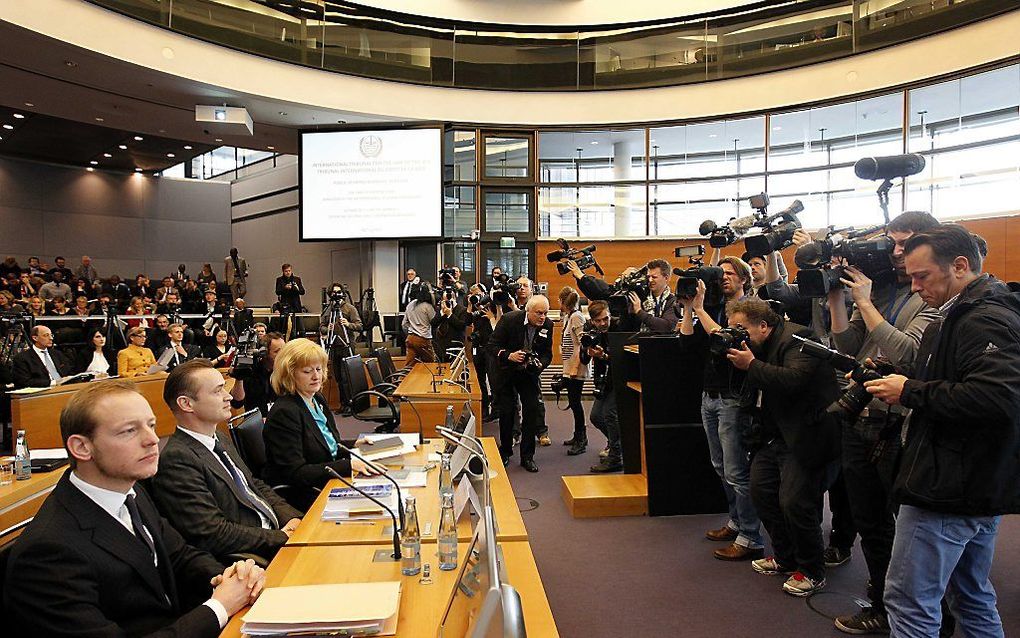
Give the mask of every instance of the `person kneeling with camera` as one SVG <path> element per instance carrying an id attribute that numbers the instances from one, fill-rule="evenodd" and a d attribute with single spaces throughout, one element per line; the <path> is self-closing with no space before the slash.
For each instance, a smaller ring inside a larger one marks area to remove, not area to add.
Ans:
<path id="1" fill-rule="evenodd" d="M 742 405 L 754 411 L 758 441 L 751 465 L 751 498 L 771 540 L 775 556 L 752 561 L 752 567 L 761 574 L 789 574 L 782 589 L 793 596 L 808 596 L 825 587 L 821 505 L 831 463 L 838 458 L 839 422 L 826 410 L 837 396 L 838 388 L 834 372 L 828 364 L 803 352 L 796 337 L 813 338 L 809 328 L 784 321 L 763 299 L 748 298 L 730 303 L 727 307 L 729 329 L 712 334 L 712 341 L 727 342 L 726 357 L 735 368 L 747 372 Z"/>

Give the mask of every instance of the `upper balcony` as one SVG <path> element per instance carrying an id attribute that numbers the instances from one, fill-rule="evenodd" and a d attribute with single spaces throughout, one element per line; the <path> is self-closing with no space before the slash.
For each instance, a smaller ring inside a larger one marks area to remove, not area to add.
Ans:
<path id="1" fill-rule="evenodd" d="M 343 74 L 430 86 L 513 91 L 591 91 L 675 86 L 754 75 L 828 61 L 903 43 L 1014 10 L 1017 6 L 1013 0 L 805 0 L 767 1 L 710 13 L 672 19 L 608 25 L 571 27 L 467 23 L 393 12 L 351 3 L 327 0 L 87 0 L 95 4 L 187 36 L 272 59 Z"/>

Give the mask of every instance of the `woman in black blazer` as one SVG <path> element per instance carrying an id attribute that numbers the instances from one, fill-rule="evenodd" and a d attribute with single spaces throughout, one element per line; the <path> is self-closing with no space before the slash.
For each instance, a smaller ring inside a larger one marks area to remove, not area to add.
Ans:
<path id="1" fill-rule="evenodd" d="M 108 347 L 104 329 L 94 327 L 86 331 L 86 344 L 77 352 L 76 372 L 94 372 L 101 377 L 104 373 L 109 376 L 114 376 L 118 375 L 117 355 L 115 351 Z"/>
<path id="2" fill-rule="evenodd" d="M 304 511 L 314 501 L 316 493 L 332 478 L 327 466 L 343 476 L 352 476 L 352 471 L 366 475 L 376 473 L 358 459 L 353 459 L 339 447 L 340 434 L 328 404 L 320 393 L 326 379 L 327 357 L 322 348 L 308 339 L 299 338 L 287 342 L 276 356 L 271 381 L 278 398 L 270 410 L 263 433 L 267 456 L 262 478 L 271 485 L 288 485 L 306 490 L 296 490 L 292 505 Z"/>

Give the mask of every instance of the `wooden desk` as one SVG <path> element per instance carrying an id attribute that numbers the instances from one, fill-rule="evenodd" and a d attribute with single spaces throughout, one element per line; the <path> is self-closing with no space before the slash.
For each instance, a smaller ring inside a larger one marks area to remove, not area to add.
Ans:
<path id="1" fill-rule="evenodd" d="M 321 517 L 330 488 L 345 487 L 339 480 L 331 480 L 308 511 L 298 528 L 288 541 L 287 546 L 388 544 L 392 538 L 391 519 L 375 520 L 371 524 L 359 523 L 338 523 L 331 521 L 322 521 Z M 497 535 L 500 540 L 527 540 L 528 535 L 511 486 L 504 467 L 497 460 L 492 468 L 498 474 L 490 483 L 494 511 L 499 529 Z M 440 506 L 438 494 L 438 467 L 428 472 L 428 482 L 425 488 L 404 489 L 404 495 L 415 495 L 419 525 L 423 534 L 422 541 L 426 543 L 436 543 L 439 523 Z M 422 446 L 412 455 L 405 457 L 404 463 L 409 466 L 425 466 L 428 452 L 436 452 L 446 441 L 429 440 L 427 446 Z M 469 541 L 472 533 L 470 521 L 463 517 L 458 526 L 458 538 L 462 541 Z M 500 458 L 494 439 L 488 437 L 482 440 L 488 460 Z M 431 535 L 424 536 L 426 522 L 432 522 Z"/>
<path id="2" fill-rule="evenodd" d="M 432 585 L 419 584 L 419 576 L 407 577 L 401 575 L 399 561 L 372 562 L 378 545 L 326 546 L 283 547 L 267 569 L 266 587 L 318 584 L 391 581 L 401 581 L 402 585 L 397 634 L 398 638 L 434 638 L 454 587 L 459 570 L 445 572 L 438 569 L 438 561 L 433 552 L 423 549 L 423 562 L 432 564 Z M 507 579 L 520 593 L 528 635 L 540 638 L 556 638 L 558 633 L 533 555 L 527 542 L 501 542 Z M 242 635 L 240 629 L 244 615 L 243 611 L 234 616 L 221 634 L 221 638 L 236 638 Z M 459 550 L 461 561 L 466 547 L 461 543 Z"/>
<path id="3" fill-rule="evenodd" d="M 21 395 L 17 394 L 11 395 L 12 431 L 24 429 L 31 448 L 52 448 L 63 447 L 59 424 L 60 412 L 74 393 L 88 385 L 88 383 L 77 383 L 49 388 L 35 393 Z M 159 436 L 167 436 L 173 433 L 176 422 L 163 400 L 162 394 L 167 372 L 131 378 L 152 408 L 157 420 L 156 431 Z"/>
<path id="4" fill-rule="evenodd" d="M 20 534 L 20 530 L 16 531 L 8 531 L 13 527 L 34 517 L 48 495 L 66 470 L 67 466 L 48 472 L 33 473 L 30 479 L 23 481 L 16 480 L 10 485 L 0 486 L 0 546 L 13 540 Z"/>
<path id="5" fill-rule="evenodd" d="M 469 363 L 471 374 L 471 392 L 467 393 L 460 387 L 447 383 L 439 384 L 433 392 L 433 376 L 440 364 L 432 363 L 417 363 L 403 379 L 393 393 L 394 397 L 414 404 L 401 406 L 400 432 L 419 432 L 419 421 L 425 438 L 438 438 L 434 427 L 445 423 L 447 406 L 453 404 L 455 415 L 459 415 L 464 401 L 470 401 L 472 410 L 479 422 L 482 415 L 481 392 L 473 364 Z M 449 370 L 448 364 L 442 364 L 444 372 Z"/>

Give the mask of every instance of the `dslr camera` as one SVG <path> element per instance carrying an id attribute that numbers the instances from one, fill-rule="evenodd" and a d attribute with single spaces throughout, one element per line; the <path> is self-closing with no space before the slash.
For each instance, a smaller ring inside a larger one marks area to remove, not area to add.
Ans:
<path id="1" fill-rule="evenodd" d="M 630 302 L 628 298 L 629 293 L 634 292 L 642 303 L 650 293 L 647 277 L 648 269 L 646 264 L 639 269 L 621 275 L 615 281 L 612 287 L 612 291 L 607 300 L 610 315 L 616 317 L 622 317 L 628 314 L 630 310 Z"/>
<path id="2" fill-rule="evenodd" d="M 740 350 L 742 345 L 746 345 L 750 349 L 751 342 L 749 333 L 744 327 L 725 327 L 712 333 L 709 337 L 709 349 L 712 354 L 719 357 L 725 357 L 729 349 L 735 349 Z"/>
<path id="3" fill-rule="evenodd" d="M 520 287 L 516 281 L 511 279 L 509 273 L 503 273 L 494 279 L 491 294 L 492 301 L 498 306 L 505 308 L 509 305 L 510 301 L 515 298 Z"/>
<path id="4" fill-rule="evenodd" d="M 604 275 L 593 254 L 596 250 L 596 245 L 591 245 L 578 249 L 571 248 L 566 240 L 562 238 L 558 238 L 556 242 L 561 249 L 547 253 L 547 258 L 550 263 L 560 262 L 556 264 L 557 271 L 561 276 L 567 274 L 571 271 L 565 261 L 569 260 L 574 261 L 577 265 L 579 269 L 583 271 L 593 266 L 600 275 Z"/>
<path id="5" fill-rule="evenodd" d="M 704 258 L 705 250 L 703 245 L 686 247 L 677 247 L 674 252 L 675 257 L 681 258 L 686 257 L 689 265 L 687 269 L 674 268 L 672 273 L 678 276 L 675 293 L 678 298 L 692 298 L 696 296 L 698 287 L 696 283 L 700 280 L 704 282 L 706 287 L 705 306 L 717 306 L 721 304 L 724 297 L 722 289 L 723 270 L 717 266 L 704 266 Z"/>
<path id="6" fill-rule="evenodd" d="M 872 400 L 872 396 L 864 386 L 864 382 L 880 379 L 896 372 L 895 368 L 887 360 L 879 359 L 875 361 L 876 369 L 867 368 L 854 358 L 827 347 L 817 342 L 795 335 L 793 337 L 801 342 L 801 351 L 809 355 L 829 362 L 832 367 L 841 372 L 850 373 L 850 379 L 856 383 L 849 386 L 826 410 L 830 413 L 841 414 L 850 419 L 855 419 Z"/>
<path id="7" fill-rule="evenodd" d="M 840 279 L 846 274 L 842 266 L 832 266 L 832 259 L 841 259 L 859 269 L 872 280 L 881 281 L 892 277 L 895 273 L 891 257 L 894 245 L 892 240 L 883 234 L 867 238 L 875 233 L 884 230 L 885 225 L 861 229 L 848 228 L 839 230 L 829 230 L 824 238 L 801 246 L 795 253 L 795 262 L 799 269 L 797 278 L 800 294 L 807 297 L 824 297 L 832 290 L 842 286 Z"/>

